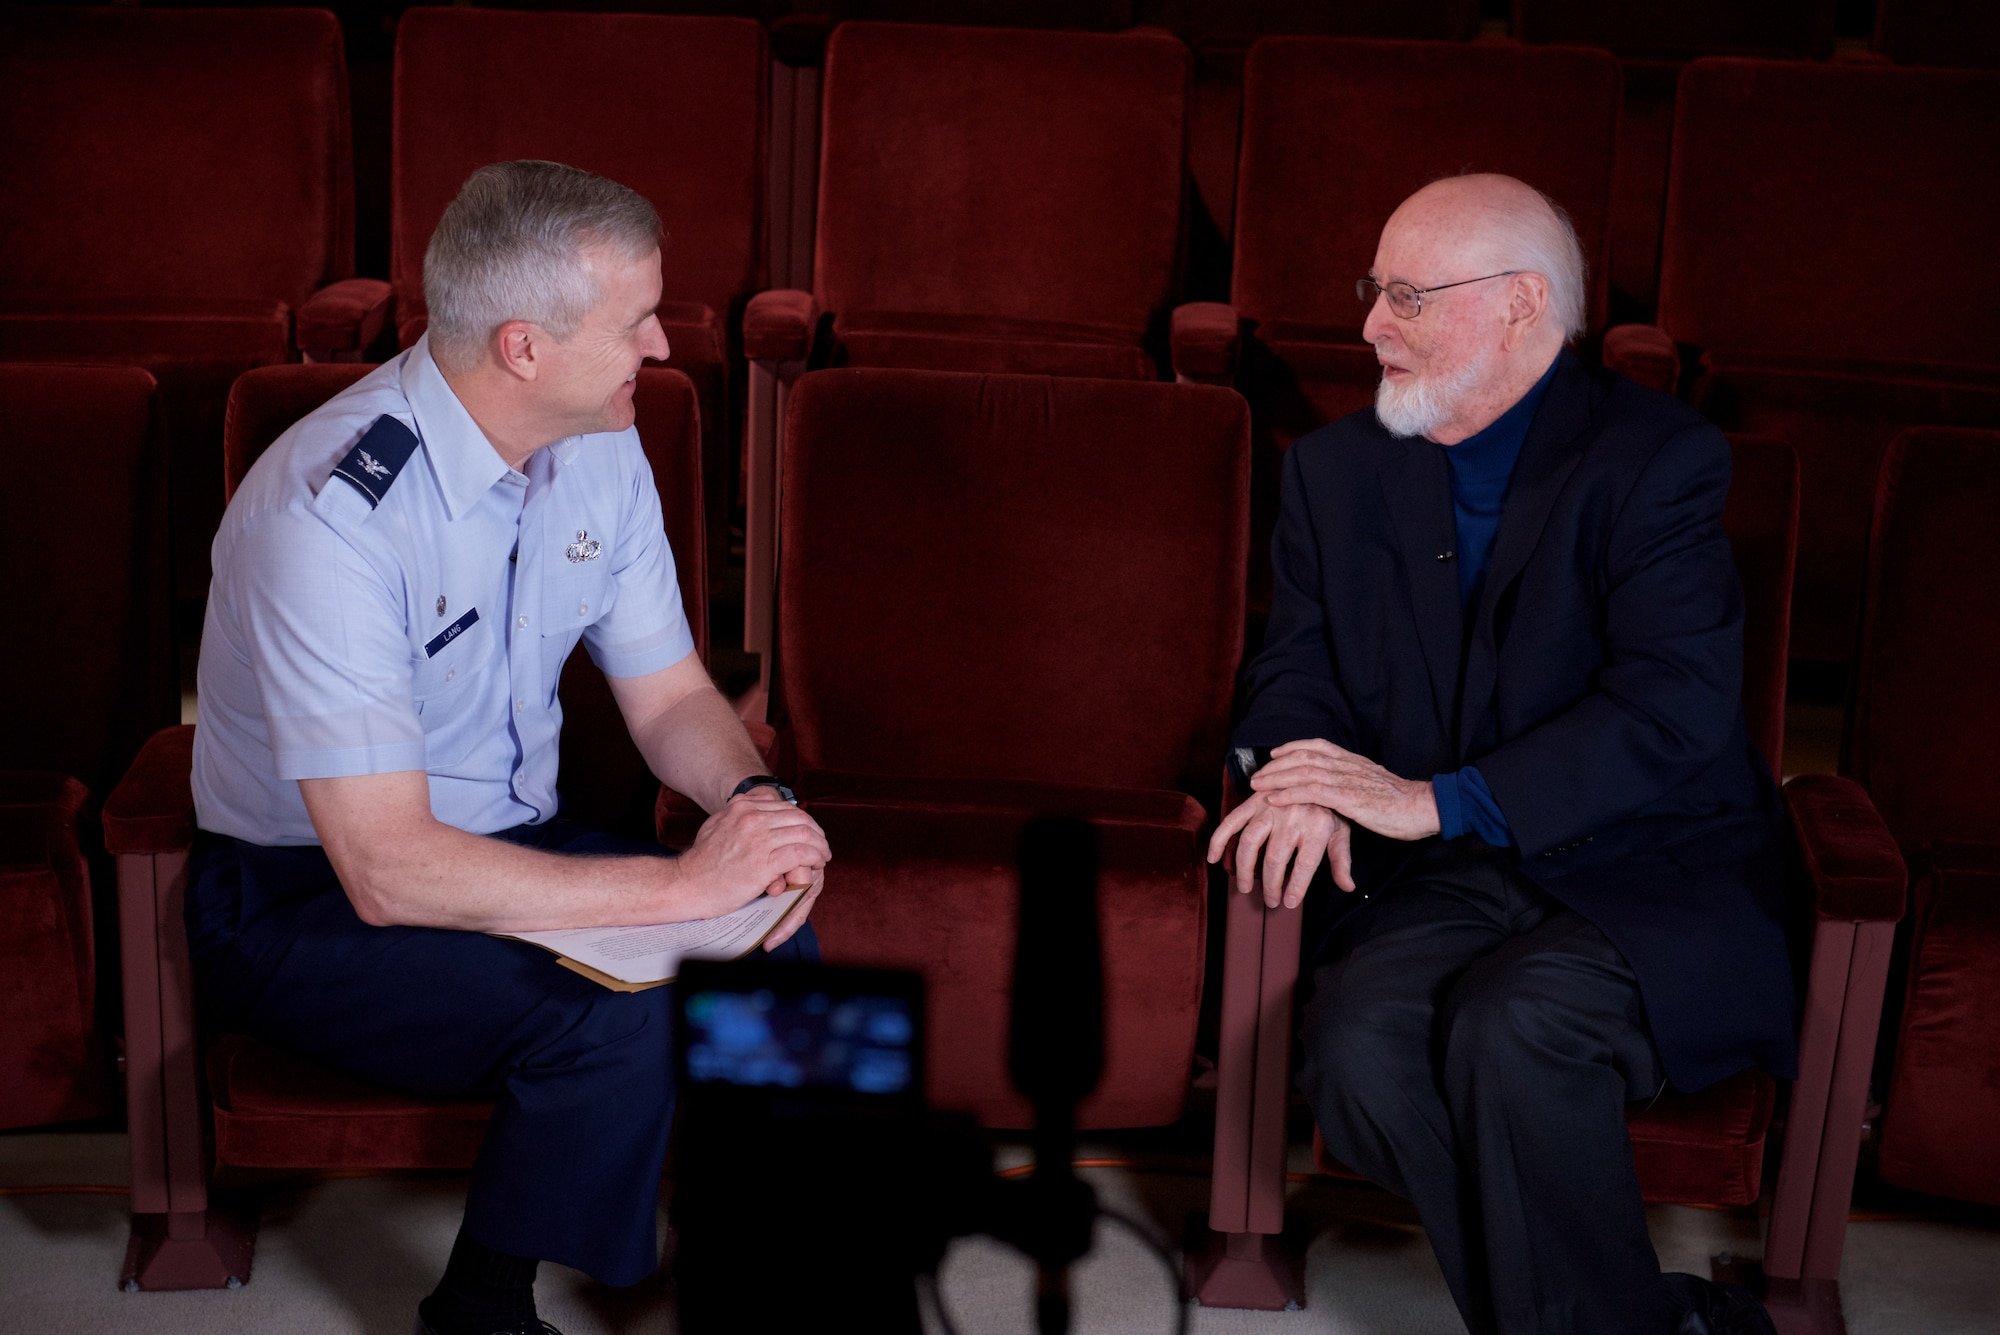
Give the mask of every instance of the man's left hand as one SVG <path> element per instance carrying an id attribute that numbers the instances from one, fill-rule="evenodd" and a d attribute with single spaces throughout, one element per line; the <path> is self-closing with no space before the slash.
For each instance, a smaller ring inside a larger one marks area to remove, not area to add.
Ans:
<path id="1" fill-rule="evenodd" d="M 1372 761 L 1319 738 L 1291 742 L 1272 750 L 1270 761 L 1251 778 L 1251 789 L 1266 795 L 1273 807 L 1310 802 L 1334 810 L 1355 823 L 1392 839 L 1415 840 L 1440 832 L 1440 822 L 1431 782 L 1403 779 Z"/>

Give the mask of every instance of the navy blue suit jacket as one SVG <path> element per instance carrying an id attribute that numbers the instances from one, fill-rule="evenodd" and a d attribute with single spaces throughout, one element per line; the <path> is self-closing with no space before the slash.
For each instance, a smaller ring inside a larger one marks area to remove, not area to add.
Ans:
<path id="1" fill-rule="evenodd" d="M 1275 595 L 1264 649 L 1247 670 L 1247 713 L 1234 734 L 1239 747 L 1321 737 L 1416 780 L 1476 763 L 1514 832 L 1523 873 L 1604 931 L 1633 965 L 1670 1079 L 1689 1092 L 1755 1063 L 1787 1077 L 1795 1070 L 1794 1001 L 1784 910 L 1790 836 L 1771 775 L 1748 738 L 1740 706 L 1743 598 L 1722 521 L 1732 459 L 1723 433 L 1678 401 L 1563 355 L 1516 464 L 1479 604 L 1468 623 L 1461 608 L 1448 465 L 1435 443 L 1392 438 L 1366 410 L 1300 438 L 1287 454 L 1273 553 Z M 1365 892 L 1384 884 L 1414 847 L 1356 830 L 1356 881 Z M 1339 895 L 1323 876 L 1315 893 Z"/>

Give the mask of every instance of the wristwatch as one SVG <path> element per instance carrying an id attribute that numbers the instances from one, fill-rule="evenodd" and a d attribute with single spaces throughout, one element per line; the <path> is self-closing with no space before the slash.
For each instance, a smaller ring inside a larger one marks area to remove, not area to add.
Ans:
<path id="1" fill-rule="evenodd" d="M 731 800 L 757 787 L 767 786 L 773 788 L 783 800 L 795 806 L 799 804 L 795 792 L 775 776 L 766 774 L 756 774 L 747 777 L 737 784 L 730 795 Z"/>

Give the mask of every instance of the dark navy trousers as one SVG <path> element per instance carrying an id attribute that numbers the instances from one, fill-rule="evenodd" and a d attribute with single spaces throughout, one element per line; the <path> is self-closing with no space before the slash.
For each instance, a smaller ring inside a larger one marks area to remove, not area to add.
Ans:
<path id="1" fill-rule="evenodd" d="M 198 836 L 188 884 L 187 923 L 199 997 L 206 1022 L 259 1037 L 348 1075 L 421 1097 L 491 1099 L 496 1105 L 470 1182 L 464 1227 L 475 1240 L 500 1251 L 564 1263 L 611 1285 L 635 1284 L 657 1268 L 656 1210 L 674 1103 L 672 986 L 621 994 L 561 967 L 540 947 L 474 932 L 366 925 L 357 917 L 321 847 L 263 847 L 205 833 Z M 673 854 L 668 850 L 599 833 L 559 817 L 541 825 L 517 827 L 493 837 L 562 854 Z M 817 942 L 809 923 L 772 956 L 816 962 Z"/>

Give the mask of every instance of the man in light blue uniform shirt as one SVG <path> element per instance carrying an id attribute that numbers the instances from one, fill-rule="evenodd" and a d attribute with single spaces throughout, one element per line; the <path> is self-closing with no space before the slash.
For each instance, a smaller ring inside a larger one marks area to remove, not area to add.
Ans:
<path id="1" fill-rule="evenodd" d="M 193 781 L 200 831 L 188 894 L 189 933 L 203 1005 L 210 1016 L 353 1075 L 425 1096 L 495 1099 L 459 1237 L 438 1289 L 420 1305 L 419 1330 L 448 1335 L 542 1330 L 531 1295 L 537 1261 L 554 1258 L 613 1284 L 633 1284 L 654 1269 L 657 1189 L 672 1111 L 670 988 L 618 994 L 556 967 L 541 949 L 483 933 L 715 917 L 792 884 L 811 887 L 766 944 L 783 956 L 816 957 L 808 916 L 830 854 L 823 834 L 772 777 L 693 650 L 652 476 L 632 422 L 637 369 L 670 351 L 658 321 L 661 228 L 650 204 L 622 186 L 555 163 L 517 162 L 482 168 L 447 210 L 426 254 L 427 337 L 290 429 L 250 470 L 219 530 L 201 658 Z M 681 858 L 586 830 L 557 815 L 558 679 L 579 638 L 605 673 L 636 744 L 661 779 L 714 813 Z"/>

